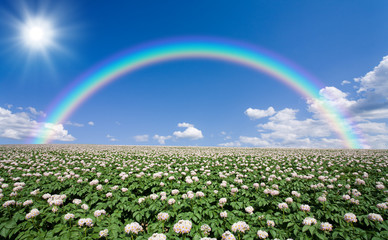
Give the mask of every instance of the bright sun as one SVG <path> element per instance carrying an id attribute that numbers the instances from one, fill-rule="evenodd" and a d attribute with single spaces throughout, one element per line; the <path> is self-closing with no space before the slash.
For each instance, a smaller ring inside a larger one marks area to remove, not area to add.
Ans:
<path id="1" fill-rule="evenodd" d="M 53 44 L 55 33 L 49 21 L 48 20 L 40 19 L 30 19 L 24 24 L 23 25 L 21 30 L 22 36 L 21 36 L 24 43 L 24 44 L 30 48 L 35 49 L 44 49 L 48 47 Z"/>

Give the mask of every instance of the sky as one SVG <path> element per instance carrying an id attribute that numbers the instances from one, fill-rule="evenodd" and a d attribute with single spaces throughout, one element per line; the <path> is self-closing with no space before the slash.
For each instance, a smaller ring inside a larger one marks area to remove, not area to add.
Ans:
<path id="1" fill-rule="evenodd" d="M 364 148 L 388 149 L 388 14 L 388 2 L 384 0 L 368 1 L 348 0 L 306 1 L 266 0 L 229 1 L 105 1 L 101 0 L 87 1 L 18 1 L 4 0 L 0 5 L 0 144 L 15 144 L 30 143 L 39 133 L 39 126 L 45 123 L 50 104 L 69 84 L 97 64 L 122 51 L 152 42 L 182 38 L 209 38 L 235 42 L 265 50 L 282 57 L 312 75 L 321 82 L 319 93 L 325 101 L 345 112 Z M 184 59 L 150 65 L 123 76 L 101 89 L 85 101 L 64 121 L 50 125 L 51 143 L 189 146 L 342 148 L 345 144 L 318 108 L 316 99 L 308 99 L 285 84 L 264 73 L 234 63 L 209 59 Z"/>

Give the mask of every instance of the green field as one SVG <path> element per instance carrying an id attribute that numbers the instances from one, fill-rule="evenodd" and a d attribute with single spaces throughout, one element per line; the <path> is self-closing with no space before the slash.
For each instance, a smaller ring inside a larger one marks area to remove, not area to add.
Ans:
<path id="1" fill-rule="evenodd" d="M 93 145 L 2 145 L 0 149 L 0 203 L 0 239 L 202 239 L 388 239 L 387 211 L 388 207 L 387 181 L 388 150 L 327 150 L 291 149 L 223 148 L 186 147 L 97 146 Z"/>

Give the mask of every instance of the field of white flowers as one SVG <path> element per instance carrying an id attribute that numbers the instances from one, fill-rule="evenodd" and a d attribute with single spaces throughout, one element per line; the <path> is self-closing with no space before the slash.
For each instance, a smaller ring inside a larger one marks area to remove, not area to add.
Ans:
<path id="1" fill-rule="evenodd" d="M 388 150 L 317 150 L 285 149 L 159 147 L 104 146 L 82 145 L 5 145 L 0 148 L 0 239 L 196 239 L 374 239 L 388 239 L 388 192 L 386 187 L 388 176 Z"/>

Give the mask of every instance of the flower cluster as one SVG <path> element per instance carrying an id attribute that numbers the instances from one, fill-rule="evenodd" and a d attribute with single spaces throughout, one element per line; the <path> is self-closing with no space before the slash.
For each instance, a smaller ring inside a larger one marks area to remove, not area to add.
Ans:
<path id="1" fill-rule="evenodd" d="M 279 209 L 283 210 L 284 209 L 288 209 L 288 207 L 287 203 L 279 203 L 278 206 Z"/>
<path id="2" fill-rule="evenodd" d="M 267 236 L 269 236 L 267 232 L 262 230 L 258 230 L 257 235 L 260 239 L 265 239 L 269 237 Z"/>
<path id="3" fill-rule="evenodd" d="M 108 229 L 105 229 L 99 232 L 99 234 L 100 238 L 105 237 L 109 236 L 108 235 L 108 231 L 109 233 Z"/>
<path id="4" fill-rule="evenodd" d="M 143 231 L 143 227 L 138 223 L 137 222 L 133 222 L 131 223 L 126 225 L 125 228 L 125 232 L 128 234 L 136 234 L 136 236 L 139 232 Z"/>
<path id="5" fill-rule="evenodd" d="M 166 235 L 165 235 L 161 233 L 154 233 L 150 238 L 149 236 L 148 240 L 165 240 L 167 239 Z"/>
<path id="6" fill-rule="evenodd" d="M 369 215 L 368 213 L 368 218 L 369 220 L 374 221 L 383 222 L 383 218 L 382 217 L 380 214 L 370 213 Z"/>
<path id="7" fill-rule="evenodd" d="M 351 213 L 346 213 L 344 216 L 344 220 L 349 223 L 350 222 L 357 222 L 357 219 L 355 214 Z"/>
<path id="8" fill-rule="evenodd" d="M 303 221 L 303 225 L 313 225 L 317 224 L 317 220 L 314 218 L 310 217 L 306 217 Z"/>
<path id="9" fill-rule="evenodd" d="M 231 228 L 231 229 L 233 232 L 237 232 L 244 233 L 250 229 L 248 224 L 247 223 L 243 221 L 239 221 L 239 222 L 233 224 Z"/>
<path id="10" fill-rule="evenodd" d="M 186 234 L 190 232 L 192 226 L 192 222 L 188 220 L 179 220 L 178 223 L 175 224 L 173 228 L 176 233 L 181 234 Z"/>
<path id="11" fill-rule="evenodd" d="M 333 226 L 331 226 L 333 225 L 327 222 L 322 222 L 320 225 L 320 229 L 323 231 L 332 231 Z"/>
<path id="12" fill-rule="evenodd" d="M 64 215 L 64 220 L 67 221 L 71 219 L 74 219 L 75 215 L 70 213 L 68 213 Z"/>
<path id="13" fill-rule="evenodd" d="M 33 204 L 33 201 L 31 200 L 26 200 L 23 204 L 23 206 L 27 206 Z"/>
<path id="14" fill-rule="evenodd" d="M 78 224 L 81 228 L 82 227 L 85 225 L 88 227 L 92 227 L 93 225 L 93 220 L 90 218 L 82 218 L 78 220 Z"/>
<path id="15" fill-rule="evenodd" d="M 300 209 L 304 212 L 310 212 L 310 206 L 306 204 L 304 205 L 303 203 L 300 207 Z"/>
<path id="16" fill-rule="evenodd" d="M 222 207 L 226 204 L 227 200 L 226 198 L 222 198 L 220 199 L 219 200 L 219 206 Z"/>
<path id="17" fill-rule="evenodd" d="M 274 227 L 275 226 L 275 222 L 271 220 L 267 220 L 267 226 L 270 227 Z"/>
<path id="18" fill-rule="evenodd" d="M 201 231 L 202 231 L 204 235 L 206 235 L 210 234 L 211 230 L 211 227 L 209 225 L 205 224 L 204 223 L 201 227 Z"/>
<path id="19" fill-rule="evenodd" d="M 222 236 L 222 240 L 236 240 L 235 236 L 229 231 L 227 231 L 223 233 Z"/>
<path id="20" fill-rule="evenodd" d="M 250 214 L 253 214 L 254 208 L 251 206 L 247 206 L 249 207 L 245 208 L 245 211 Z"/>
<path id="21" fill-rule="evenodd" d="M 157 219 L 160 221 L 167 221 L 169 218 L 169 214 L 164 212 L 162 212 L 158 214 Z"/>
<path id="22" fill-rule="evenodd" d="M 28 220 L 29 219 L 34 218 L 40 214 L 39 210 L 37 209 L 33 209 L 29 212 L 31 213 L 26 214 L 25 218 Z"/>
<path id="23" fill-rule="evenodd" d="M 101 215 L 105 215 L 106 213 L 106 211 L 104 210 L 97 210 L 94 212 L 94 216 L 97 218 L 101 216 Z"/>

